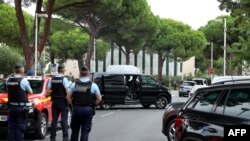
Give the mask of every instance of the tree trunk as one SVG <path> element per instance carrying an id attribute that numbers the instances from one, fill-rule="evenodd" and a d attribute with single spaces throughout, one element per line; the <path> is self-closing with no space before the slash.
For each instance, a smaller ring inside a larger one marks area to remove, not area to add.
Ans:
<path id="1" fill-rule="evenodd" d="M 49 0 L 48 3 L 47 17 L 48 16 L 46 19 L 44 27 L 43 37 L 41 41 L 40 45 L 38 49 L 40 55 L 43 51 L 46 43 L 47 42 L 50 31 L 51 15 L 52 17 L 53 8 L 55 0 Z M 40 59 L 40 56 L 39 57 Z"/>
<path id="2" fill-rule="evenodd" d="M 162 81 L 162 71 L 164 60 L 163 58 L 162 60 L 162 53 L 160 52 L 158 52 L 158 80 L 161 81 Z"/>
<path id="3" fill-rule="evenodd" d="M 127 50 L 125 53 L 126 61 L 126 65 L 129 65 L 130 63 L 130 50 Z"/>
<path id="4" fill-rule="evenodd" d="M 78 63 L 79 71 L 80 71 L 84 64 L 83 59 L 81 58 L 79 58 L 77 59 Z"/>
<path id="5" fill-rule="evenodd" d="M 17 20 L 19 28 L 20 36 L 21 41 L 24 54 L 26 65 L 26 71 L 31 70 L 32 68 L 34 57 L 32 48 L 29 45 L 29 41 L 27 32 L 26 27 L 25 20 L 23 15 L 22 6 L 21 0 L 15 0 L 15 8 Z"/>
<path id="6" fill-rule="evenodd" d="M 93 33 L 91 33 L 89 43 L 88 42 L 87 56 L 85 62 L 85 64 L 89 69 L 90 67 L 91 64 L 90 64 L 93 52 L 94 48 L 94 46 L 95 34 Z"/>

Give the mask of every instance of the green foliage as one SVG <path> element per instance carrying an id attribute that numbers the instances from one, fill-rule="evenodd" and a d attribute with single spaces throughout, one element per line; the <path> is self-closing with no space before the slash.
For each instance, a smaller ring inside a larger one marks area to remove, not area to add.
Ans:
<path id="1" fill-rule="evenodd" d="M 9 47 L 6 45 L 2 43 L 0 43 L 0 74 L 4 74 L 6 76 L 11 73 L 13 73 L 13 69 L 16 63 L 22 63 L 23 65 L 24 59 L 20 54 L 13 50 Z"/>
<path id="2" fill-rule="evenodd" d="M 96 46 L 95 44 L 96 48 L 96 56 L 97 60 L 104 60 L 107 54 L 108 50 L 110 50 L 111 47 L 110 44 L 104 41 L 99 39 L 99 40 L 96 41 Z"/>
<path id="3" fill-rule="evenodd" d="M 89 38 L 89 36 L 85 33 L 76 28 L 76 29 L 68 31 L 59 31 L 53 34 L 50 39 L 51 43 L 51 52 L 56 54 L 57 57 L 64 60 L 69 59 L 79 59 L 83 57 L 87 50 L 87 45 Z"/>
<path id="4" fill-rule="evenodd" d="M 14 7 L 10 6 L 9 5 L 4 3 L 0 3 L 0 18 L 1 16 L 0 25 L 0 42 L 6 43 L 8 45 L 12 47 L 22 47 L 20 39 L 19 29 L 16 17 L 16 15 Z M 33 17 L 32 16 L 27 14 L 28 13 L 24 13 L 24 19 L 25 17 L 27 32 L 30 39 L 31 37 L 33 21 Z"/>

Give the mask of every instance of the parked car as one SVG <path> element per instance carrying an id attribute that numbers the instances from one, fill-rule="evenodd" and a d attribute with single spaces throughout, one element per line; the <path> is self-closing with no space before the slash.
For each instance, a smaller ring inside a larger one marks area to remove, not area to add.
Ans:
<path id="1" fill-rule="evenodd" d="M 33 94 L 32 94 L 28 96 L 29 102 L 30 102 L 34 105 L 29 110 L 27 126 L 26 133 L 30 133 L 35 135 L 37 138 L 42 139 L 46 137 L 48 128 L 50 126 L 52 119 L 51 105 L 52 106 L 51 100 L 51 96 L 47 95 L 46 90 L 47 84 L 50 79 L 50 77 L 46 77 L 36 76 L 34 77 L 27 77 L 28 80 L 33 91 Z M 0 84 L 0 132 L 8 130 L 7 129 L 7 125 L 8 127 L 7 121 L 8 111 L 7 106 L 8 96 L 5 88 L 6 82 L 7 81 L 2 81 Z M 71 112 L 69 112 L 69 117 L 68 124 L 70 123 L 71 117 Z"/>
<path id="2" fill-rule="evenodd" d="M 207 80 L 203 78 L 193 78 L 192 81 L 195 81 L 197 85 L 202 85 L 207 86 L 208 84 Z"/>
<path id="3" fill-rule="evenodd" d="M 198 89 L 195 93 L 185 104 L 180 110 L 176 119 L 175 120 L 175 141 L 224 141 L 224 125 L 250 125 L 249 121 L 250 119 L 250 91 L 249 82 L 247 83 L 232 83 L 216 85 L 209 87 L 202 88 Z"/>
<path id="4" fill-rule="evenodd" d="M 194 85 L 196 85 L 196 82 L 194 81 L 183 81 L 180 86 L 179 91 L 179 97 L 186 96 L 190 95 L 189 94 L 189 93 Z"/>
<path id="5" fill-rule="evenodd" d="M 166 137 L 167 135 L 168 141 L 174 141 L 175 133 L 175 120 L 177 116 L 179 111 L 181 108 L 185 103 L 186 102 L 176 102 L 168 104 L 166 108 L 164 109 L 166 109 L 163 115 L 162 122 L 162 132 Z"/>
<path id="6" fill-rule="evenodd" d="M 159 109 L 163 109 L 165 108 L 167 104 L 171 103 L 171 95 L 169 89 L 165 86 L 158 82 L 153 77 L 149 75 L 128 73 L 127 74 L 121 73 L 92 73 L 92 80 L 97 83 L 103 96 L 103 100 L 101 104 L 101 108 L 104 109 L 108 109 L 117 104 L 142 104 L 143 107 L 147 108 L 151 106 L 153 104 Z"/>
<path id="7" fill-rule="evenodd" d="M 194 85 L 190 92 L 189 93 L 189 97 L 191 97 L 195 92 L 196 90 L 197 92 L 197 89 L 205 87 L 208 87 L 205 85 Z"/>

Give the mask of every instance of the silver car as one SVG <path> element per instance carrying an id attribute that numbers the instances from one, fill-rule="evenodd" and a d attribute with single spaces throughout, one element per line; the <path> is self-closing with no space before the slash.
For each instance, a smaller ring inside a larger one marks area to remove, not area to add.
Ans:
<path id="1" fill-rule="evenodd" d="M 194 81 L 183 81 L 180 86 L 179 91 L 179 97 L 186 96 L 190 95 L 189 94 L 189 93 L 193 87 L 195 84 L 196 86 L 196 82 Z"/>

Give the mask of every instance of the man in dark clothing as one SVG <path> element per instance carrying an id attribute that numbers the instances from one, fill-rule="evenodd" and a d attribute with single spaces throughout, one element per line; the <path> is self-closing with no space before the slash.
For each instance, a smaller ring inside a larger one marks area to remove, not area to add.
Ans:
<path id="1" fill-rule="evenodd" d="M 88 141 L 90 130 L 91 132 L 93 114 L 94 116 L 95 112 L 95 105 L 97 105 L 100 103 L 101 99 L 100 91 L 97 85 L 90 80 L 89 76 L 89 72 L 88 68 L 84 66 L 84 67 L 81 68 L 80 76 L 80 80 L 76 81 L 75 83 L 71 85 L 70 90 L 70 96 L 69 94 L 67 98 L 70 104 L 71 102 L 73 106 L 72 118 L 71 125 L 72 133 L 71 137 L 71 141 L 78 141 L 80 128 L 81 130 L 81 134 L 80 141 Z"/>
<path id="2" fill-rule="evenodd" d="M 8 118 L 8 141 L 23 141 L 24 139 L 24 132 L 26 127 L 28 114 L 27 107 L 32 105 L 28 101 L 28 94 L 32 94 L 33 93 L 29 83 L 27 79 L 23 78 L 24 72 L 24 68 L 21 64 L 17 64 L 15 67 L 15 75 L 9 78 L 7 82 L 8 96 L 9 115 Z"/>
<path id="3" fill-rule="evenodd" d="M 57 124 L 60 113 L 61 115 L 61 123 L 63 134 L 63 141 L 68 141 L 68 116 L 69 108 L 68 103 L 66 99 L 66 95 L 67 96 L 69 92 L 69 87 L 68 80 L 65 76 L 64 78 L 65 67 L 64 64 L 59 64 L 58 69 L 58 74 L 57 74 L 49 81 L 47 89 L 47 93 L 50 94 L 51 94 L 52 100 L 52 116 L 51 133 L 50 137 L 51 141 L 55 141 Z"/>

